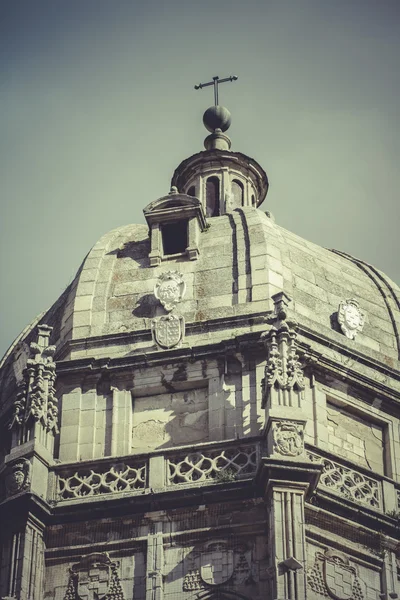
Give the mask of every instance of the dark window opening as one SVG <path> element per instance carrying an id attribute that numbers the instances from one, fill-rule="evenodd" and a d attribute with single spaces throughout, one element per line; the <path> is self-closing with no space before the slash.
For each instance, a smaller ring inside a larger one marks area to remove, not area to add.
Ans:
<path id="1" fill-rule="evenodd" d="M 171 255 L 185 252 L 188 245 L 188 225 L 187 221 L 180 221 L 176 223 L 166 224 L 162 226 L 162 233 L 163 249 L 164 255 Z"/>
<path id="2" fill-rule="evenodd" d="M 239 207 L 243 206 L 244 189 L 243 185 L 240 181 L 236 180 L 233 180 L 231 186 L 233 197 L 234 206 Z"/>
<path id="3" fill-rule="evenodd" d="M 187 195 L 194 197 L 195 197 L 195 186 L 191 186 L 187 192 Z"/>
<path id="4" fill-rule="evenodd" d="M 206 186 L 206 216 L 212 217 L 215 216 L 219 216 L 220 192 L 219 193 L 220 186 L 218 177 L 211 177 L 207 179 Z"/>

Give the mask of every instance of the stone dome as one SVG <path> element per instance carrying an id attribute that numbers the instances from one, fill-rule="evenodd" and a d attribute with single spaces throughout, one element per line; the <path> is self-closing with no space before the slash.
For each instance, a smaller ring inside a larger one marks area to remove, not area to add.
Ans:
<path id="1" fill-rule="evenodd" d="M 186 286 L 186 295 L 175 310 L 186 319 L 186 335 L 183 347 L 194 350 L 212 341 L 240 338 L 241 334 L 250 330 L 263 332 L 274 308 L 272 296 L 283 291 L 290 297 L 289 308 L 291 317 L 299 323 L 299 333 L 305 345 L 319 347 L 321 340 L 326 345 L 358 353 L 367 361 L 374 361 L 388 367 L 395 367 L 399 358 L 400 298 L 399 288 L 383 273 L 364 262 L 341 252 L 322 248 L 282 228 L 260 209 L 246 206 L 226 215 L 210 219 L 207 227 L 198 237 L 199 254 L 196 261 L 183 256 L 163 260 L 158 266 L 151 267 L 149 259 L 150 246 L 148 225 L 130 225 L 112 230 L 98 241 L 84 260 L 73 282 L 48 312 L 38 317 L 17 339 L 3 358 L 0 382 L 5 393 L 11 381 L 16 381 L 25 365 L 33 330 L 38 322 L 53 326 L 51 342 L 57 346 L 56 360 L 120 357 L 159 352 L 151 337 L 151 320 L 164 312 L 154 293 L 154 287 L 160 275 L 172 269 L 181 272 Z M 365 315 L 364 327 L 354 340 L 343 334 L 337 322 L 338 303 L 349 298 L 355 299 Z"/>

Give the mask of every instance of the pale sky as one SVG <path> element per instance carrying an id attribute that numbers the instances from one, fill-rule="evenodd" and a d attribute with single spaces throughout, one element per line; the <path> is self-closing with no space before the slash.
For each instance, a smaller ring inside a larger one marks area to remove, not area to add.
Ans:
<path id="1" fill-rule="evenodd" d="M 400 284 L 398 227 L 400 220 L 399 200 L 400 10 L 398 0 L 204 0 L 194 3 L 189 0 L 151 1 L 119 0 L 2 0 L 0 4 L 0 171 L 2 216 L 0 241 L 1 309 L 0 356 L 35 315 L 49 308 L 73 278 L 86 253 L 104 233 L 120 225 L 144 222 L 142 208 L 169 191 L 173 170 L 185 158 L 203 149 L 204 129 L 201 115 L 213 102 L 211 87 L 197 92 L 192 86 L 218 76 L 238 75 L 238 82 L 221 85 L 220 100 L 232 112 L 231 147 L 256 159 L 267 172 L 271 187 L 262 209 L 272 211 L 278 224 L 322 246 L 342 250 L 370 262 Z"/>

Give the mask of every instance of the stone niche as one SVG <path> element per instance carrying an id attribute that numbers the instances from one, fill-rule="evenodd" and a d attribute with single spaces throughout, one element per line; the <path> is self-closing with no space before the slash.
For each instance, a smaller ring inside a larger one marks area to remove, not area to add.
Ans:
<path id="1" fill-rule="evenodd" d="M 380 474 L 385 474 L 384 453 L 384 428 L 360 416 L 355 415 L 328 401 L 327 406 L 327 418 L 329 450 L 336 455 L 347 459 Z"/>
<path id="2" fill-rule="evenodd" d="M 143 397 L 134 397 L 133 402 L 132 451 L 136 453 L 149 451 L 157 449 L 209 441 L 209 435 L 208 410 L 209 408 L 207 388 L 194 389 Z"/>

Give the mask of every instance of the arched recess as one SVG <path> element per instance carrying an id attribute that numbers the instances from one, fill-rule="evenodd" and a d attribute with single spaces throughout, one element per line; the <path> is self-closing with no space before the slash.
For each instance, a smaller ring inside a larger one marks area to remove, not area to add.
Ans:
<path id="1" fill-rule="evenodd" d="M 220 214 L 220 182 L 218 178 L 214 176 L 210 177 L 206 180 L 206 216 L 210 217 L 219 216 Z"/>
<path id="2" fill-rule="evenodd" d="M 194 185 L 190 187 L 187 192 L 187 195 L 194 197 L 195 197 L 195 187 Z"/>
<path id="3" fill-rule="evenodd" d="M 242 207 L 244 204 L 244 187 L 242 183 L 238 180 L 234 179 L 231 184 L 231 190 L 233 198 L 233 205 L 235 208 Z"/>

